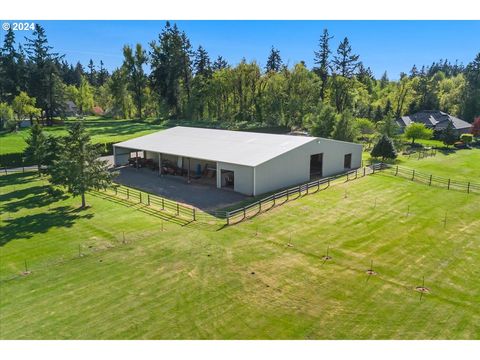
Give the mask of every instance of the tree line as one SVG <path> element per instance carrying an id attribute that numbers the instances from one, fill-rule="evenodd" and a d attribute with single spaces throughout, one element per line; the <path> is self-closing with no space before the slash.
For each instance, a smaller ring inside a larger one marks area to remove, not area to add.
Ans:
<path id="1" fill-rule="evenodd" d="M 15 35 L 12 29 L 6 33 L 0 55 L 0 117 L 3 127 L 15 128 L 18 122 L 25 119 L 38 119 L 46 125 L 52 124 L 55 117 L 65 117 L 67 100 L 75 104 L 80 114 L 98 113 L 113 118 L 194 120 L 210 121 L 229 128 L 240 128 L 252 125 L 286 126 L 292 129 L 306 129 L 314 135 L 348 140 L 370 133 L 373 128 L 390 136 L 395 130 L 394 118 L 417 111 L 439 109 L 470 122 L 480 114 L 480 53 L 466 66 L 443 59 L 428 66 L 413 66 L 409 73 L 401 73 L 398 80 L 390 80 L 386 72 L 378 79 L 362 61 L 347 37 L 338 41 L 325 29 L 319 38 L 318 46 L 314 51 L 314 65 L 310 70 L 303 61 L 288 67 L 282 60 L 280 51 L 272 46 L 264 68 L 254 61 L 248 62 L 244 59 L 233 66 L 220 56 L 213 60 L 204 47 L 193 48 L 186 33 L 168 21 L 156 39 L 145 48 L 140 44 L 123 47 L 123 64 L 110 74 L 101 62 L 97 66 L 91 59 L 85 69 L 80 63 L 70 64 L 50 45 L 44 28 L 37 24 L 30 38 L 26 39 L 24 46 L 16 45 Z"/>

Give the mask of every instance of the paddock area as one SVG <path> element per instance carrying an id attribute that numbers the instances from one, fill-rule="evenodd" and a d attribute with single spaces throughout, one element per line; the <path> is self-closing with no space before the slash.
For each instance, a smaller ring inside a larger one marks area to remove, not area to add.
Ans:
<path id="1" fill-rule="evenodd" d="M 157 171 L 153 171 L 148 168 L 137 168 L 130 166 L 124 166 L 116 169 L 119 173 L 115 180 L 117 183 L 135 188 L 179 202 L 191 205 L 205 211 L 212 211 L 233 205 L 246 199 L 248 196 L 230 190 L 220 189 L 202 179 L 195 179 L 191 178 L 189 183 L 184 176 L 167 175 L 165 174 L 160 176 Z"/>

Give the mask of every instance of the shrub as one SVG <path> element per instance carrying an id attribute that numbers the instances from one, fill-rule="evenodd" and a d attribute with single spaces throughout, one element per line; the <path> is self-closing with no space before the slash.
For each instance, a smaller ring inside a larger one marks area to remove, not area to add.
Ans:
<path id="1" fill-rule="evenodd" d="M 473 140 L 473 134 L 463 134 L 460 136 L 460 140 L 468 146 Z"/>
<path id="2" fill-rule="evenodd" d="M 380 157 L 383 159 L 395 159 L 397 156 L 397 152 L 395 148 L 394 144 L 391 138 L 390 138 L 386 135 L 382 135 L 382 136 L 378 141 L 373 148 L 371 152 L 371 156 L 374 157 Z"/>

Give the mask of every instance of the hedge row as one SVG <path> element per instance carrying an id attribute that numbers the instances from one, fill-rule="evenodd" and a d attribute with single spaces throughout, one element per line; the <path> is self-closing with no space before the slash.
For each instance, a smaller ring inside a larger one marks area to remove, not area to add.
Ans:
<path id="1" fill-rule="evenodd" d="M 0 154 L 0 168 L 10 168 L 34 165 L 32 161 L 25 161 L 23 153 L 10 153 L 6 154 Z M 107 156 L 113 154 L 113 146 L 114 142 L 107 143 L 101 144 L 100 148 L 100 152 L 101 156 Z"/>

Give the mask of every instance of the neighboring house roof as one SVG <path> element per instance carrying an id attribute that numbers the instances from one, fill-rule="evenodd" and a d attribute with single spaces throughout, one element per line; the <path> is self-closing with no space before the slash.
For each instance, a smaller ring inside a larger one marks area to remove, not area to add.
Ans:
<path id="1" fill-rule="evenodd" d="M 122 142 L 114 145 L 120 147 L 182 156 L 249 166 L 256 166 L 291 150 L 310 142 L 319 140 L 319 138 L 307 136 L 296 136 L 248 132 L 187 127 L 176 126 L 172 128 Z"/>
<path id="2" fill-rule="evenodd" d="M 398 125 L 402 127 L 408 126 L 412 123 L 423 123 L 427 127 L 432 128 L 436 130 L 441 130 L 446 128 L 448 123 L 451 122 L 454 128 L 458 130 L 471 128 L 472 124 L 441 111 L 435 110 L 424 111 L 418 112 L 414 114 L 402 117 L 397 120 Z"/>

